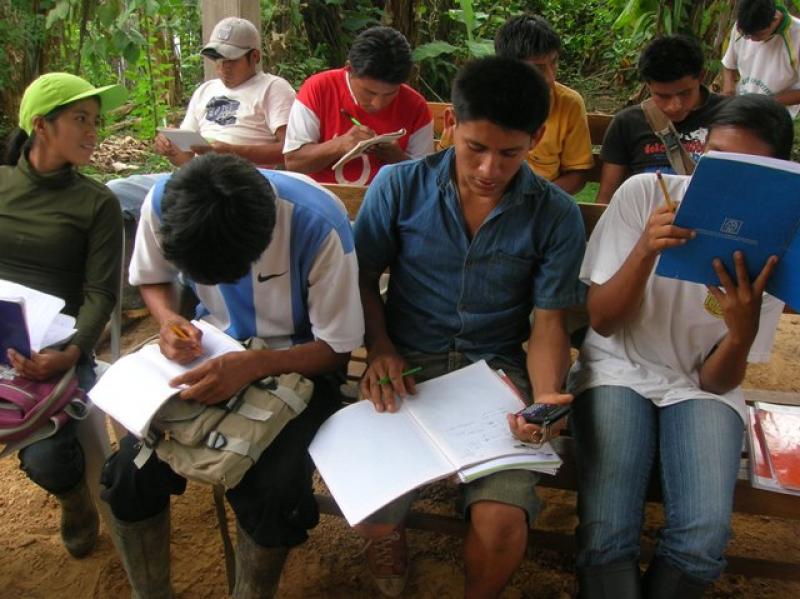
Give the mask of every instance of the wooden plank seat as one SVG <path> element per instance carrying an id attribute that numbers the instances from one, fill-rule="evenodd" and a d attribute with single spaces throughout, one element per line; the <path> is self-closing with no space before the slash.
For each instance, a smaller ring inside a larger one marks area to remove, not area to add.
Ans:
<path id="1" fill-rule="evenodd" d="M 788 519 L 800 519 L 800 497 L 756 489 L 751 486 L 747 477 L 747 453 L 742 455 L 742 466 L 734 497 L 734 509 L 736 513 Z M 727 555 L 729 564 L 728 571 L 748 576 L 800 581 L 800 562 L 761 559 L 753 556 Z M 572 492 L 576 491 L 577 475 L 573 452 L 573 440 L 567 432 L 553 442 L 564 463 L 555 476 L 543 475 L 539 483 L 541 487 Z M 462 537 L 466 534 L 466 523 L 454 515 L 443 515 L 412 510 L 407 521 L 408 527 Z M 575 546 L 572 534 L 539 529 L 534 526 L 530 539 L 532 545 L 574 554 Z M 367 187 L 327 184 L 325 187 L 340 197 L 346 206 L 351 219 L 355 218 Z M 800 404 L 800 394 L 757 390 L 744 390 L 747 401 L 765 401 Z M 605 205 L 578 203 L 588 237 L 605 209 Z M 348 378 L 354 386 L 366 367 L 366 351 L 362 348 L 352 353 L 348 371 Z M 330 496 L 317 493 L 316 497 L 322 513 L 341 516 L 338 507 Z M 652 476 L 647 501 L 661 502 L 661 491 L 658 476 Z M 652 554 L 652 544 L 644 541 L 641 555 L 646 559 Z"/>

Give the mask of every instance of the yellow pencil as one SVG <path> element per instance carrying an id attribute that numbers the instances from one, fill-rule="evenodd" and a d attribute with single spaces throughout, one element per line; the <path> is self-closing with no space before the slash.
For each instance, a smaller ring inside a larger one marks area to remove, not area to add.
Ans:
<path id="1" fill-rule="evenodd" d="M 179 338 L 183 340 L 190 340 L 190 338 L 182 328 L 176 323 L 172 323 L 170 326 L 170 330 Z"/>
<path id="2" fill-rule="evenodd" d="M 670 211 L 675 212 L 676 207 L 669 194 L 666 186 L 662 177 L 660 169 L 656 171 L 657 179 L 663 194 L 665 202 Z"/>

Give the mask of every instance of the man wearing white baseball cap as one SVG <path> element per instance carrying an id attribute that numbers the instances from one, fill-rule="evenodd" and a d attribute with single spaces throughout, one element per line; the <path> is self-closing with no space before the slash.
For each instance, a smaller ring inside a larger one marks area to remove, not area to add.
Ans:
<path id="1" fill-rule="evenodd" d="M 178 168 L 196 155 L 212 151 L 237 154 L 258 166 L 269 168 L 284 162 L 282 152 L 289 114 L 296 92 L 285 79 L 259 70 L 261 58 L 261 41 L 258 28 L 245 19 L 230 16 L 217 23 L 201 53 L 206 58 L 213 61 L 218 77 L 201 84 L 193 94 L 180 128 L 197 132 L 209 141 L 208 146 L 193 146 L 190 151 L 182 151 L 161 134 L 156 137 L 154 149 Z M 137 221 L 143 200 L 150 188 L 169 173 L 157 173 L 133 176 L 108 182 L 108 187 L 117 195 L 127 222 Z"/>
<path id="2" fill-rule="evenodd" d="M 201 51 L 201 54 L 213 60 L 224 59 L 235 60 L 241 57 L 249 51 L 260 47 L 260 35 L 255 26 L 248 20 L 236 17 L 228 17 L 217 23 L 213 30 L 209 41 Z"/>

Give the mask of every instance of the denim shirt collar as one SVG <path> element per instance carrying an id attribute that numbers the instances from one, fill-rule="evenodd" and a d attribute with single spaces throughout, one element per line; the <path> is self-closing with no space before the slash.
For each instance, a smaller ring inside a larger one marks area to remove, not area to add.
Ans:
<path id="1" fill-rule="evenodd" d="M 486 220 L 491 219 L 511 208 L 518 206 L 526 202 L 533 202 L 537 194 L 541 192 L 542 185 L 524 160 L 518 171 L 512 179 L 499 202 L 491 211 Z M 451 210 L 455 210 L 460 213 L 460 207 L 459 196 L 455 179 L 455 147 L 451 147 L 444 151 L 439 162 L 436 180 L 443 197 Z"/>

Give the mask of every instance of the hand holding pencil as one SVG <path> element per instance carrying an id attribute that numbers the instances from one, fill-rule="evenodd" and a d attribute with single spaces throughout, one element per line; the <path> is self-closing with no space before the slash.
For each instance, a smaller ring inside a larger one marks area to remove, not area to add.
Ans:
<path id="1" fill-rule="evenodd" d="M 178 317 L 168 319 L 162 324 L 159 336 L 159 343 L 162 354 L 169 359 L 181 364 L 185 364 L 193 361 L 202 355 L 202 332 L 185 319 Z"/>

